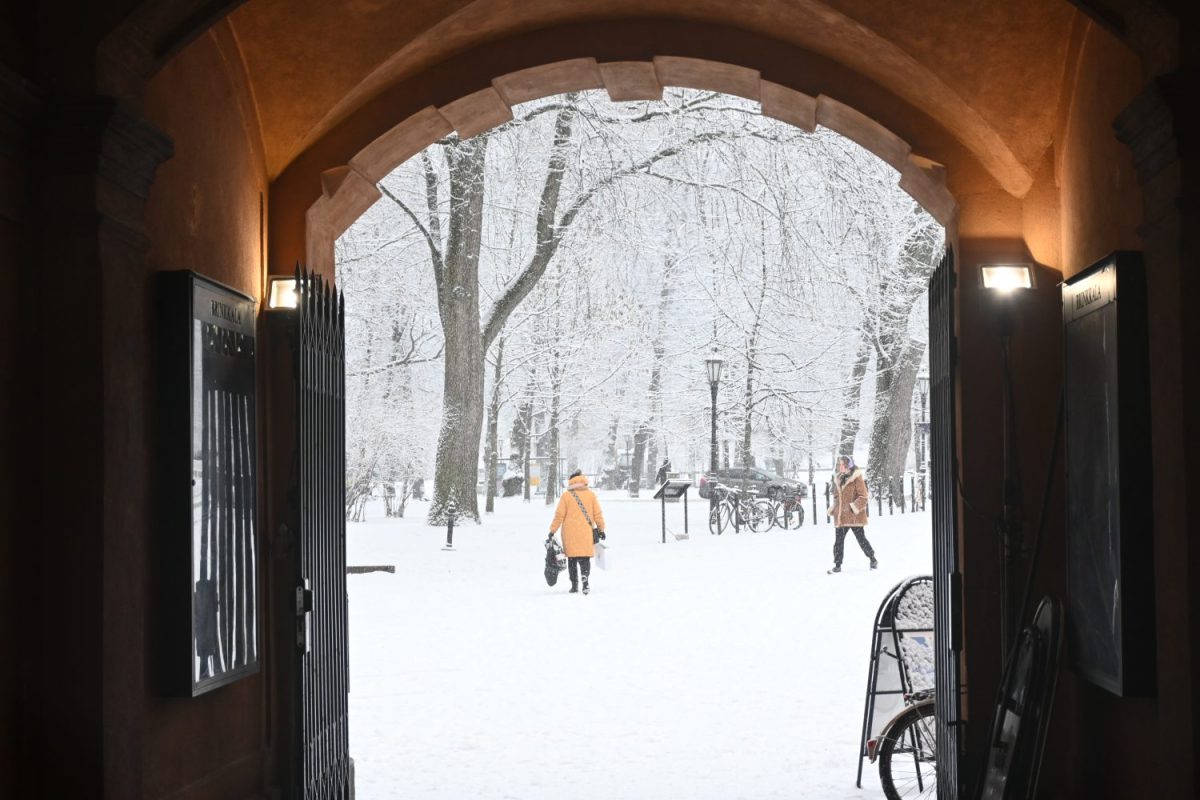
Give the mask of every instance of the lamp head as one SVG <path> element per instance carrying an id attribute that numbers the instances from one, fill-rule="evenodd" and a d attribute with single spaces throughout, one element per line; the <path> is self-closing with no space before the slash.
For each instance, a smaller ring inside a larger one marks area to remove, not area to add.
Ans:
<path id="1" fill-rule="evenodd" d="M 298 305 L 299 296 L 297 289 L 297 282 L 294 277 L 278 276 L 270 276 L 269 283 L 268 302 L 267 306 L 268 310 L 278 310 L 295 309 Z"/>
<path id="2" fill-rule="evenodd" d="M 989 264 L 980 266 L 982 284 L 985 289 L 1003 294 L 1010 294 L 1019 289 L 1033 289 L 1033 271 L 1030 264 L 1020 263 L 1013 264 Z"/>
<path id="3" fill-rule="evenodd" d="M 715 387 L 719 384 L 723 365 L 723 360 L 717 356 L 715 349 L 713 355 L 705 361 L 708 380 L 711 386 Z"/>

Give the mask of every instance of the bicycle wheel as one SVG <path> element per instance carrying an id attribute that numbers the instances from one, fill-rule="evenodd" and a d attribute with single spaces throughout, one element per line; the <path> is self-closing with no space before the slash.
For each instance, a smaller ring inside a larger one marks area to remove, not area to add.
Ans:
<path id="1" fill-rule="evenodd" d="M 710 534 L 720 535 L 723 531 L 723 525 L 722 506 L 719 504 L 712 507 L 709 516 L 709 526 Z"/>
<path id="2" fill-rule="evenodd" d="M 731 504 L 727 502 L 719 502 L 710 514 L 710 533 L 721 535 L 732 526 L 732 520 L 734 511 Z"/>
<path id="3" fill-rule="evenodd" d="M 932 798 L 937 796 L 936 749 L 936 722 L 933 702 L 925 702 L 909 708 L 881 741 L 879 752 L 879 770 L 882 787 L 886 797 L 890 800 L 905 798 Z"/>
<path id="4" fill-rule="evenodd" d="M 773 503 L 774 525 L 780 528 L 786 530 L 791 526 L 793 513 L 791 504 L 785 500 Z"/>
<path id="5" fill-rule="evenodd" d="M 747 512 L 747 523 L 752 532 L 767 532 L 775 523 L 775 513 L 773 505 L 769 500 L 759 499 L 750 503 Z"/>
<path id="6" fill-rule="evenodd" d="M 795 529 L 802 527 L 804 518 L 804 509 L 801 503 L 793 501 L 782 501 L 775 506 L 775 524 L 782 529 L 786 530 L 794 528 Z"/>

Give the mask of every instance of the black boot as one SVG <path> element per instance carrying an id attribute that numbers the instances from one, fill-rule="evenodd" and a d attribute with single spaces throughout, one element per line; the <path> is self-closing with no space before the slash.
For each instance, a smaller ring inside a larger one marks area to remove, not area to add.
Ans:
<path id="1" fill-rule="evenodd" d="M 578 583 L 572 580 L 571 587 L 568 593 L 578 593 L 579 589 Z M 585 592 L 586 594 L 586 587 Z"/>
<path id="2" fill-rule="evenodd" d="M 827 571 L 827 574 L 841 573 L 841 564 L 835 564 L 831 569 Z"/>
<path id="3" fill-rule="evenodd" d="M 589 587 L 588 578 L 586 575 L 582 577 L 582 593 L 585 595 L 589 594 Z"/>

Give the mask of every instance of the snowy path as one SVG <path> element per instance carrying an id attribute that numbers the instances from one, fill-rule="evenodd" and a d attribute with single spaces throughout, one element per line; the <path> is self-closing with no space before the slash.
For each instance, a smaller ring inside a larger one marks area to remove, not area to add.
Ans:
<path id="1" fill-rule="evenodd" d="M 455 553 L 440 550 L 445 531 L 422 525 L 425 506 L 417 503 L 406 520 L 383 520 L 381 509 L 371 507 L 371 521 L 349 525 L 349 564 L 395 564 L 396 574 L 350 575 L 351 741 L 360 800 L 546 799 L 696 800 L 882 798 L 876 771 L 865 769 L 863 790 L 853 787 L 872 619 L 887 590 L 906 576 L 930 571 L 929 513 L 876 519 L 867 530 L 882 565 L 872 573 L 852 537 L 848 537 L 844 574 L 829 576 L 833 530 L 825 524 L 797 531 L 714 537 L 701 528 L 706 503 L 691 501 L 692 540 L 659 544 L 659 504 L 600 492 L 613 548 L 610 571 L 594 570 L 591 596 L 568 595 L 565 572 L 557 587 L 547 587 L 541 575 L 542 543 L 551 513 L 538 500 L 526 506 L 517 498 L 498 500 L 498 512 L 483 525 L 455 529 Z M 682 507 L 668 506 L 668 524 L 682 529 Z"/>

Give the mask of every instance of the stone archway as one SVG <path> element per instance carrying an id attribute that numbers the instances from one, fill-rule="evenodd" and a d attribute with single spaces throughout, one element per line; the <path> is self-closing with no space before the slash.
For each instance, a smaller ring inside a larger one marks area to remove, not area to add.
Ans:
<path id="1" fill-rule="evenodd" d="M 763 114 L 811 133 L 820 125 L 850 139 L 895 169 L 897 184 L 945 228 L 948 243 L 955 240 L 959 205 L 946 184 L 947 167 L 917 153 L 909 142 L 866 114 L 821 93 L 813 96 L 763 78 L 757 70 L 705 59 L 661 56 L 645 61 L 601 62 L 594 58 L 577 58 L 519 70 L 492 79 L 491 85 L 439 106 L 427 106 L 377 136 L 344 164 L 320 172 L 321 195 L 305 212 L 306 261 L 310 269 L 331 276 L 335 273 L 334 242 L 382 196 L 378 184 L 398 166 L 448 135 L 470 138 L 512 120 L 514 105 L 574 91 L 605 90 L 612 101 L 660 101 L 665 88 L 676 87 L 726 93 L 758 102 Z M 943 514 L 946 532 L 952 537 L 958 528 L 951 514 Z M 945 684 L 956 688 L 946 693 L 957 700 L 958 672 Z M 949 280 L 954 261 L 946 260 L 940 272 Z M 946 660 L 957 662 L 957 652 L 947 652 Z M 949 627 L 950 614 L 943 611 L 944 627 Z M 958 718 L 957 705 L 949 718 Z M 953 492 L 947 484 L 943 497 Z"/>
<path id="2" fill-rule="evenodd" d="M 606 90 L 613 101 L 659 100 L 666 86 L 724 92 L 761 103 L 762 113 L 810 132 L 820 125 L 837 132 L 878 156 L 898 172 L 898 185 L 945 227 L 952 241 L 958 206 L 946 185 L 946 166 L 913 152 L 913 147 L 879 122 L 825 94 L 814 97 L 762 78 L 757 70 L 709 60 L 686 57 L 659 56 L 650 61 L 599 62 L 593 58 L 579 58 L 525 69 L 494 78 L 492 85 L 441 106 L 426 107 L 379 135 L 345 164 L 320 173 L 321 195 L 308 209 L 305 216 L 305 250 L 308 267 L 332 277 L 334 241 L 381 196 L 375 185 L 393 169 L 442 137 L 454 133 L 465 139 L 511 120 L 513 105 L 571 91 Z"/>

